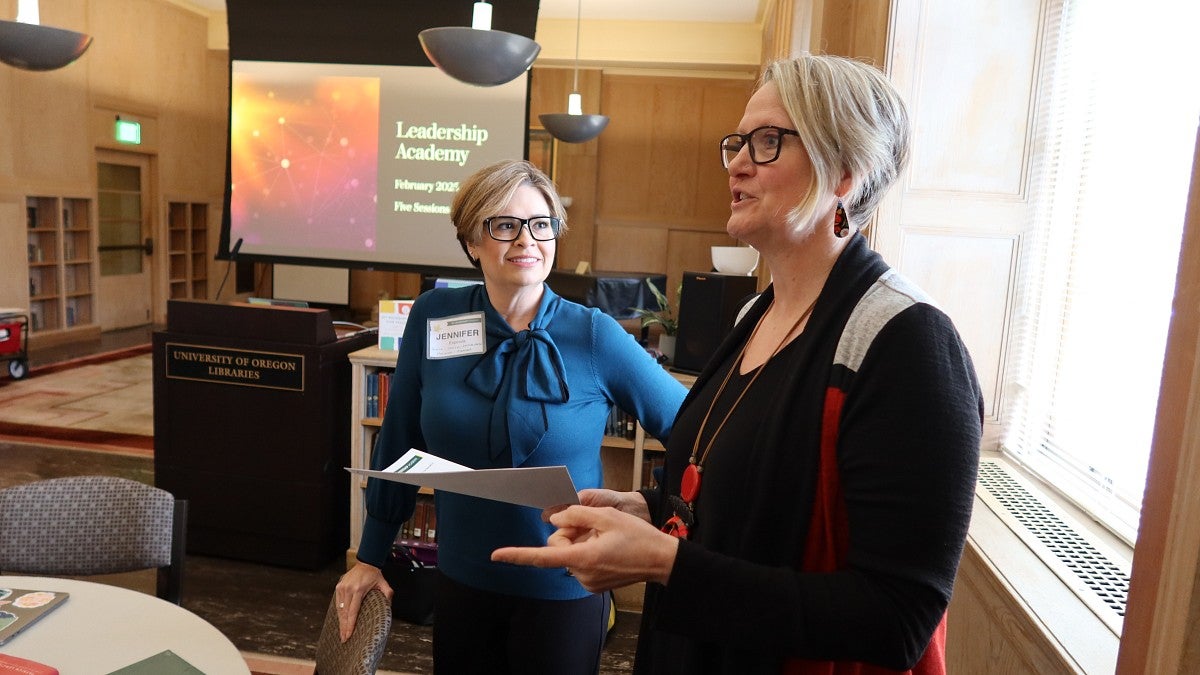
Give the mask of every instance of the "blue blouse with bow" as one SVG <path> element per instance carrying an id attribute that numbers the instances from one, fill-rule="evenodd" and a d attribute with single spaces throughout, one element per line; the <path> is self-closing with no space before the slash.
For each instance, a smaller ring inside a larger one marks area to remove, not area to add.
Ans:
<path id="1" fill-rule="evenodd" d="M 600 312 L 560 298 L 547 286 L 529 330 L 514 331 L 490 304 L 485 286 L 477 285 L 454 289 L 436 289 L 420 296 L 412 308 L 403 338 L 382 427 L 371 466 L 381 470 L 413 446 L 472 468 L 566 465 L 577 489 L 602 486 L 599 448 L 611 404 L 636 415 L 649 434 L 665 441 L 685 392 L 615 320 Z M 546 599 L 571 599 L 587 596 L 587 591 L 562 570 L 547 570 L 490 562 L 490 551 L 506 545 L 543 545 L 553 528 L 541 520 L 540 510 L 439 491 L 436 496 L 439 569 L 457 581 L 483 590 Z M 367 493 L 368 516 L 357 557 L 366 562 L 381 566 L 401 524 L 412 514 L 416 490 L 397 483 L 370 480 Z M 486 331 L 485 352 L 443 359 L 426 359 L 428 321 L 483 311 Z"/>

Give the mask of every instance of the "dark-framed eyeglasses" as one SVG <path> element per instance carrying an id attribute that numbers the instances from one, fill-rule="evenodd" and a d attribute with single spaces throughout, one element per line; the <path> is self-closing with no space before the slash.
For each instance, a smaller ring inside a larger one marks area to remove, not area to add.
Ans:
<path id="1" fill-rule="evenodd" d="M 726 136 L 720 142 L 721 159 L 723 167 L 728 168 L 733 160 L 743 148 L 748 146 L 750 160 L 755 164 L 768 164 L 778 159 L 781 150 L 783 137 L 787 135 L 799 136 L 798 131 L 775 126 L 762 126 L 744 134 L 733 133 Z"/>
<path id="2" fill-rule="evenodd" d="M 484 224 L 490 237 L 495 240 L 505 242 L 518 240 L 522 227 L 527 228 L 533 240 L 542 241 L 548 241 L 556 239 L 561 233 L 561 220 L 555 217 L 547 216 L 536 216 L 526 219 L 510 216 L 492 216 L 484 219 Z"/>

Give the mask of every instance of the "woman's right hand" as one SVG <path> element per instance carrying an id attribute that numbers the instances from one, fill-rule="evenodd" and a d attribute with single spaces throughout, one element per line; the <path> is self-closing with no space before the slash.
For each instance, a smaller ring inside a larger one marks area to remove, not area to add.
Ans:
<path id="1" fill-rule="evenodd" d="M 381 568 L 359 561 L 340 578 L 335 589 L 335 595 L 339 625 L 340 638 L 343 643 L 352 635 L 361 603 L 366 594 L 373 588 L 379 588 L 390 602 L 393 596 L 393 590 L 384 578 Z"/>

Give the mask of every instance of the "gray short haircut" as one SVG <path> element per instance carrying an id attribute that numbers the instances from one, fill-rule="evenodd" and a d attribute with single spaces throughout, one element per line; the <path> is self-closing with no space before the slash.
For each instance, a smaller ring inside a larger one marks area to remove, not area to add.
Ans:
<path id="1" fill-rule="evenodd" d="M 806 197 L 789 216 L 793 223 L 807 222 L 813 216 L 819 196 L 831 193 L 847 171 L 852 181 L 850 190 L 843 200 L 847 215 L 853 225 L 860 229 L 869 221 L 886 192 L 898 177 L 908 160 L 911 129 L 906 107 L 898 92 L 882 72 L 869 64 L 840 56 L 806 54 L 769 63 L 757 86 L 773 83 L 811 161 L 814 177 Z"/>

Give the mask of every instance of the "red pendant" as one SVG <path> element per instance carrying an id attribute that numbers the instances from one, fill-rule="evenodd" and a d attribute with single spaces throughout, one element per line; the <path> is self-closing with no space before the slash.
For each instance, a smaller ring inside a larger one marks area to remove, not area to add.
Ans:
<path id="1" fill-rule="evenodd" d="M 680 494 L 681 498 L 688 504 L 694 503 L 699 493 L 701 485 L 701 473 L 699 468 L 695 464 L 689 463 L 684 472 L 681 479 Z"/>

